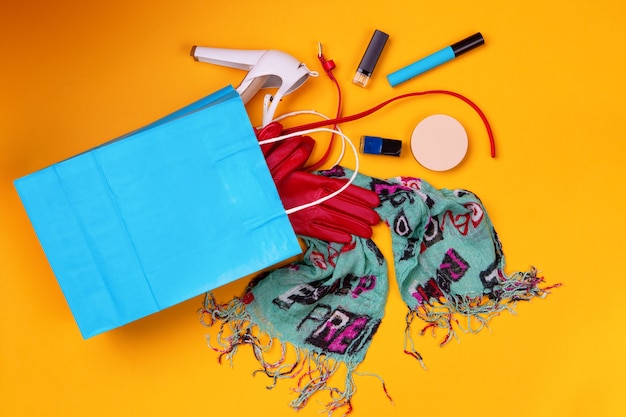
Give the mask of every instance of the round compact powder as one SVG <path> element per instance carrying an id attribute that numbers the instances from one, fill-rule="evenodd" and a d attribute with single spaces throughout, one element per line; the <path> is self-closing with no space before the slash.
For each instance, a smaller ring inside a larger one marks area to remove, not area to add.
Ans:
<path id="1" fill-rule="evenodd" d="M 422 120 L 415 128 L 412 134 L 411 141 L 411 150 L 416 160 L 423 166 L 428 169 L 435 171 L 443 171 L 451 169 L 460 163 L 464 158 L 468 148 L 468 139 L 466 131 L 463 127 L 457 120 L 450 116 L 441 114 L 437 114 L 428 117 Z"/>

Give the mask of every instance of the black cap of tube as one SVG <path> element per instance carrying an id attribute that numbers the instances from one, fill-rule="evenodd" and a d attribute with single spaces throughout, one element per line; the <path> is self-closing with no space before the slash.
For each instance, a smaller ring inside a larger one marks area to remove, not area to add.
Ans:
<path id="1" fill-rule="evenodd" d="M 451 45 L 451 47 L 456 57 L 457 57 L 485 43 L 482 34 L 479 32 L 458 42 Z"/>
<path id="2" fill-rule="evenodd" d="M 366 50 L 358 67 L 358 71 L 369 76 L 372 74 L 385 45 L 388 39 L 389 35 L 379 30 L 375 30 Z"/>

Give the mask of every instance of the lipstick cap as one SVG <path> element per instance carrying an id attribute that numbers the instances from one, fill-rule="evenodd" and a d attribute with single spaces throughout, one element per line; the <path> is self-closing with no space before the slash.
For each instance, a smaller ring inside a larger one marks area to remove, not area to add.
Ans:
<path id="1" fill-rule="evenodd" d="M 388 39 L 389 35 L 379 30 L 375 30 L 375 31 L 361 60 L 357 69 L 353 82 L 364 87 L 372 74 L 386 43 Z"/>
<path id="2" fill-rule="evenodd" d="M 456 57 L 457 57 L 485 43 L 482 33 L 478 32 L 450 46 L 451 47 Z"/>

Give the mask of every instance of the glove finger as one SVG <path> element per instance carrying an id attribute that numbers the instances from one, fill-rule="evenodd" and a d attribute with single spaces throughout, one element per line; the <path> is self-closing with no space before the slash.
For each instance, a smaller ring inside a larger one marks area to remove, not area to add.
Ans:
<path id="1" fill-rule="evenodd" d="M 276 137 L 281 134 L 283 130 L 283 125 L 278 122 L 272 122 L 259 129 L 256 129 L 256 135 L 259 141 Z"/>
<path id="2" fill-rule="evenodd" d="M 266 157 L 266 161 L 269 169 L 275 182 L 278 183 L 296 170 L 302 168 L 308 159 L 313 149 L 315 142 L 311 137 L 305 136 L 296 136 L 282 141 L 275 147 L 271 151 Z"/>
<path id="3" fill-rule="evenodd" d="M 370 238 L 372 234 L 372 226 L 378 223 L 380 219 L 377 213 L 372 210 L 371 211 L 376 217 L 375 221 L 372 221 L 364 214 L 357 216 L 353 213 L 335 209 L 334 207 L 326 205 L 316 206 L 316 213 L 315 222 L 319 224 L 323 224 L 333 228 L 339 230 L 355 235 L 366 238 Z"/>
<path id="4" fill-rule="evenodd" d="M 289 215 L 289 219 L 297 234 L 318 238 L 324 240 L 342 243 L 350 242 L 352 234 L 364 238 L 370 238 L 373 232 L 371 226 L 360 219 L 350 215 L 322 206 L 316 206 Z"/>
<path id="5" fill-rule="evenodd" d="M 352 184 L 338 196 L 341 200 L 347 203 L 351 203 L 365 207 L 375 208 L 379 206 L 380 202 L 379 196 L 373 191 Z M 345 184 L 347 180 L 331 178 L 324 178 L 329 181 L 327 187 L 329 187 L 332 181 L 338 183 L 339 186 L 333 184 L 332 187 L 333 190 L 337 189 Z"/>
<path id="6" fill-rule="evenodd" d="M 290 209 L 299 205 L 310 203 L 327 196 L 341 188 L 347 181 L 324 177 L 300 171 L 295 171 L 284 179 L 278 186 L 280 196 L 286 209 Z M 325 201 L 317 206 L 329 207 L 335 212 L 358 218 L 367 224 L 372 225 L 376 224 L 380 221 L 379 216 L 374 209 L 379 203 L 379 199 L 376 193 L 357 186 L 351 185 L 344 191 L 332 198 Z"/>
<path id="7" fill-rule="evenodd" d="M 371 206 L 366 204 L 361 200 L 344 197 L 345 192 L 322 203 L 323 206 L 328 208 L 339 214 L 340 213 L 348 217 L 359 219 L 365 224 L 370 225 L 377 225 L 380 221 L 380 216 Z"/>
<path id="8" fill-rule="evenodd" d="M 255 129 L 255 133 L 259 142 L 260 141 L 277 137 L 282 133 L 283 128 L 281 124 L 277 122 L 272 122 L 259 129 Z M 261 145 L 262 152 L 265 157 L 280 143 L 275 141 L 274 143 L 270 143 Z"/>
<path id="9" fill-rule="evenodd" d="M 319 239 L 330 242 L 343 243 L 347 243 L 351 242 L 353 235 L 348 232 L 336 229 L 327 225 L 313 221 L 309 221 L 305 223 L 292 223 L 296 235 Z"/>
<path id="10" fill-rule="evenodd" d="M 330 242 L 333 242 L 345 244 L 352 242 L 353 237 L 351 234 L 326 227 L 322 225 L 314 224 L 312 223 L 307 229 L 299 231 L 297 228 L 294 228 L 295 233 L 300 236 L 310 237 Z"/>
<path id="11" fill-rule="evenodd" d="M 288 179 L 289 183 L 285 183 L 285 186 L 292 187 L 297 184 L 301 194 L 305 191 L 309 191 L 316 194 L 316 199 L 332 193 L 343 187 L 348 180 L 344 179 L 331 178 L 299 171 L 295 171 Z M 380 200 L 377 194 L 370 190 L 352 184 L 336 197 L 347 203 L 372 208 L 378 207 Z"/>

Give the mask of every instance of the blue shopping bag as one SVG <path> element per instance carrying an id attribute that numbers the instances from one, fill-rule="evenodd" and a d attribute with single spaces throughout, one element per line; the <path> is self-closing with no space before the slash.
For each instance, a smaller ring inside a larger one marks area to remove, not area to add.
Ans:
<path id="1" fill-rule="evenodd" d="M 15 181 L 15 185 L 31 222 L 83 336 L 87 338 L 146 316 L 299 254 L 301 249 L 281 202 L 240 97 L 232 87 L 226 87 L 146 127 Z"/>

